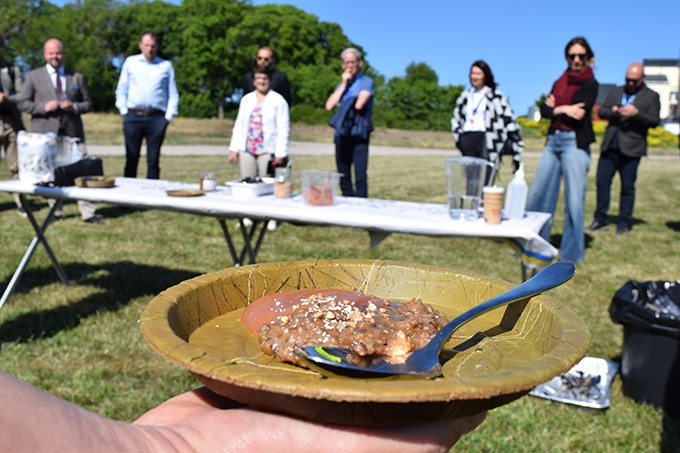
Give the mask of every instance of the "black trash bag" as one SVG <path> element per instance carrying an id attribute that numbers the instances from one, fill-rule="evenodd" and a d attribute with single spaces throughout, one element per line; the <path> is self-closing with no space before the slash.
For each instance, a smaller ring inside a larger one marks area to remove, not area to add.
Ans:
<path id="1" fill-rule="evenodd" d="M 610 317 L 615 323 L 645 327 L 651 327 L 656 329 L 676 332 L 680 327 L 680 281 L 654 281 L 640 282 L 629 279 L 614 295 L 609 308 Z"/>

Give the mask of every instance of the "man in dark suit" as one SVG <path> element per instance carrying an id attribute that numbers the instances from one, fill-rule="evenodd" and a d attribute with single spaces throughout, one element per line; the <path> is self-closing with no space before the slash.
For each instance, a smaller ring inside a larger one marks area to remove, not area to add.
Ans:
<path id="1" fill-rule="evenodd" d="M 590 231 L 606 230 L 608 226 L 607 212 L 609 208 L 611 183 L 617 170 L 621 179 L 621 189 L 618 224 L 616 234 L 621 235 L 630 231 L 635 197 L 635 183 L 640 159 L 647 154 L 647 137 L 648 129 L 658 126 L 660 122 L 660 104 L 659 95 L 644 84 L 644 69 L 642 63 L 633 63 L 628 67 L 624 86 L 618 87 L 612 91 L 598 113 L 601 118 L 609 121 L 601 147 L 601 152 L 597 172 L 597 205 L 593 222 L 589 227 Z"/>
<path id="2" fill-rule="evenodd" d="M 276 58 L 273 50 L 268 46 L 261 46 L 258 50 L 256 57 L 256 62 L 257 66 L 263 66 L 271 69 L 271 89 L 283 96 L 290 108 L 291 104 L 291 92 L 290 83 L 285 73 L 279 71 L 275 68 Z M 252 71 L 248 71 L 244 76 L 243 91 L 244 95 L 255 90 L 253 82 L 253 75 Z"/>
<path id="3" fill-rule="evenodd" d="M 49 39 L 44 45 L 44 58 L 48 64 L 29 72 L 18 99 L 19 108 L 24 112 L 31 114 L 31 131 L 40 133 L 49 132 L 57 134 L 61 140 L 79 139 L 78 147 L 83 157 L 87 154 L 84 144 L 85 138 L 83 126 L 80 115 L 91 110 L 92 102 L 83 74 L 66 70 L 63 65 L 65 55 L 62 42 L 57 39 Z M 94 224 L 101 224 L 101 219 L 96 215 L 94 204 L 87 202 L 79 201 L 78 205 L 83 221 Z M 55 213 L 55 217 L 59 218 L 61 213 Z"/>

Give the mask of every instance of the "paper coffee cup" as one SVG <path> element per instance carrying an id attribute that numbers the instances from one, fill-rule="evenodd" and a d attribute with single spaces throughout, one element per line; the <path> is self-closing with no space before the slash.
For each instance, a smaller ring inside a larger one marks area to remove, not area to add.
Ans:
<path id="1" fill-rule="evenodd" d="M 502 187 L 492 186 L 483 187 L 483 195 L 484 217 L 486 223 L 493 224 L 499 224 L 501 221 L 501 214 L 503 202 L 503 194 L 504 190 Z"/>

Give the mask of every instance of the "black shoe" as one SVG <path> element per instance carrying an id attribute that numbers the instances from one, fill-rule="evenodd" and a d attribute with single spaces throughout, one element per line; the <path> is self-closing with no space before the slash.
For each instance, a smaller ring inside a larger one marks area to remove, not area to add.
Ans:
<path id="1" fill-rule="evenodd" d="M 27 217 L 27 214 L 24 208 L 20 206 L 18 207 L 17 208 L 17 212 L 19 216 L 23 217 Z"/>
<path id="2" fill-rule="evenodd" d="M 630 225 L 620 224 L 618 226 L 617 224 L 616 234 L 619 235 L 623 235 L 631 231 L 631 227 Z"/>
<path id="3" fill-rule="evenodd" d="M 103 221 L 102 221 L 101 217 L 95 215 L 95 216 L 92 217 L 84 220 L 85 223 L 96 225 L 102 224 Z"/>
<path id="4" fill-rule="evenodd" d="M 604 231 L 608 230 L 608 225 L 606 222 L 602 222 L 598 220 L 594 220 L 591 224 L 587 229 L 590 231 Z"/>

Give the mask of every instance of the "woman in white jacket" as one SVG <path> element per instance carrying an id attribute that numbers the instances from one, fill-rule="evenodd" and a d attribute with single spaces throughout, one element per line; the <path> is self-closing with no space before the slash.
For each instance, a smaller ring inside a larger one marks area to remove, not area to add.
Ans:
<path id="1" fill-rule="evenodd" d="M 290 131 L 289 114 L 288 104 L 281 95 L 271 90 L 271 74 L 269 68 L 260 66 L 253 70 L 253 82 L 256 90 L 243 96 L 240 102 L 238 114 L 233 129 L 229 150 L 229 160 L 233 165 L 239 160 L 241 178 L 252 178 L 266 176 L 269 161 L 273 158 L 273 167 L 281 164 L 287 156 Z"/>

